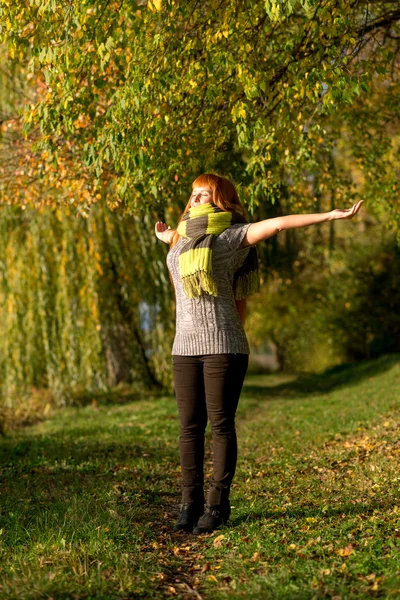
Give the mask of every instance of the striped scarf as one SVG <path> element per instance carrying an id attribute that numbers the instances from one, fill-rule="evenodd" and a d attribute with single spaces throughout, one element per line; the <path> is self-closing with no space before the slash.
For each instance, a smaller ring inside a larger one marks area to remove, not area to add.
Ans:
<path id="1" fill-rule="evenodd" d="M 205 203 L 190 209 L 182 218 L 177 230 L 181 236 L 191 240 L 179 256 L 179 270 L 186 296 L 190 298 L 198 297 L 205 293 L 214 296 L 218 295 L 217 286 L 212 273 L 212 261 L 213 247 L 216 237 L 232 225 L 238 223 L 246 223 L 245 219 L 237 213 L 223 211 L 213 203 Z M 256 247 L 251 247 L 247 256 L 241 267 L 235 272 L 233 282 L 233 290 L 235 299 L 239 300 L 259 290 L 259 282 L 258 263 Z"/>

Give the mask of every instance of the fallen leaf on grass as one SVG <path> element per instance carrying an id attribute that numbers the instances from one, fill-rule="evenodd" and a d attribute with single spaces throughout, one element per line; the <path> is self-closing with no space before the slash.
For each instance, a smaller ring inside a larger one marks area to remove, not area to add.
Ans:
<path id="1" fill-rule="evenodd" d="M 201 569 L 201 573 L 203 573 L 207 571 L 211 570 L 211 566 L 210 562 L 206 562 Z"/>
<path id="2" fill-rule="evenodd" d="M 340 556 L 350 556 L 354 551 L 354 549 L 352 545 L 350 544 L 343 548 L 338 549 L 336 553 Z"/>
<path id="3" fill-rule="evenodd" d="M 258 560 L 259 556 L 259 552 L 256 551 L 250 559 L 250 561 L 254 562 Z"/>
<path id="4" fill-rule="evenodd" d="M 378 582 L 379 581 L 375 581 L 371 587 L 369 589 L 372 591 L 377 591 L 379 587 Z"/>
<path id="5" fill-rule="evenodd" d="M 222 534 L 220 535 L 214 539 L 213 543 L 213 547 L 216 548 L 220 547 L 222 544 L 222 539 L 225 537 L 224 534 Z"/>
<path id="6" fill-rule="evenodd" d="M 182 555 L 187 555 L 191 549 L 190 546 L 174 546 L 173 549 L 173 553 L 175 556 Z"/>

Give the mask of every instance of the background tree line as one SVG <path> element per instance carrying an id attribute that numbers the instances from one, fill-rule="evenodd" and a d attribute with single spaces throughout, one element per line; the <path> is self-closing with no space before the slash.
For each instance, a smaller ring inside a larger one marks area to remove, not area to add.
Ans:
<path id="1" fill-rule="evenodd" d="M 294 212 L 315 212 L 348 207 L 360 197 L 366 200 L 359 224 L 326 224 L 310 230 L 289 231 L 260 246 L 263 292 L 251 301 L 248 331 L 253 348 L 261 347 L 267 336 L 277 344 L 283 367 L 293 369 L 319 368 L 399 347 L 398 325 L 393 301 L 398 289 L 399 65 L 400 13 L 395 2 L 385 1 L 302 0 L 257 2 L 219 1 L 178 3 L 170 0 L 129 3 L 108 1 L 60 3 L 44 0 L 29 4 L 17 1 L 0 7 L 1 63 L 0 229 L 1 259 L 0 308 L 4 334 L 0 343 L 1 388 L 10 403 L 20 385 L 47 386 L 64 399 L 75 386 L 94 390 L 124 382 L 145 386 L 170 385 L 168 362 L 173 333 L 173 299 L 165 264 L 165 250 L 153 238 L 153 222 L 161 218 L 173 226 L 186 202 L 192 181 L 200 172 L 213 171 L 233 178 L 253 220 Z M 312 354 L 325 360 L 309 359 Z"/>

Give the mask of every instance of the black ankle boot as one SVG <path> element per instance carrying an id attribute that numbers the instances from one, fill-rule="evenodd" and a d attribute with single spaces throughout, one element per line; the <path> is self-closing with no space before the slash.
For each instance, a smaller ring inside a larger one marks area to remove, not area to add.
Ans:
<path id="1" fill-rule="evenodd" d="M 173 528 L 173 531 L 178 531 L 182 530 L 190 532 L 194 529 L 193 528 L 197 523 L 204 511 L 204 502 L 190 502 L 181 504 L 179 517 L 176 523 Z"/>
<path id="2" fill-rule="evenodd" d="M 215 505 L 206 504 L 206 510 L 203 516 L 199 520 L 193 531 L 194 534 L 210 533 L 222 525 L 226 524 L 230 516 L 230 506 L 228 501 L 228 504 L 224 505 L 219 504 Z"/>

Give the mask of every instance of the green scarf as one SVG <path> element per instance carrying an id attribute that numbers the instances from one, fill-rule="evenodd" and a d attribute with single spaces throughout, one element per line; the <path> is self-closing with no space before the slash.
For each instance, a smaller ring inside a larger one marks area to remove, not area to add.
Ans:
<path id="1" fill-rule="evenodd" d="M 182 218 L 177 230 L 180 235 L 191 240 L 179 256 L 179 270 L 182 280 L 185 294 L 190 298 L 195 298 L 205 293 L 214 296 L 218 295 L 216 284 L 212 274 L 212 261 L 213 245 L 216 237 L 232 225 L 238 223 L 246 223 L 245 219 L 237 213 L 233 213 L 222 210 L 213 203 L 205 203 L 190 209 Z M 235 299 L 239 300 L 259 290 L 259 282 L 258 263 L 256 247 L 252 246 L 243 264 L 234 274 L 233 287 Z"/>

